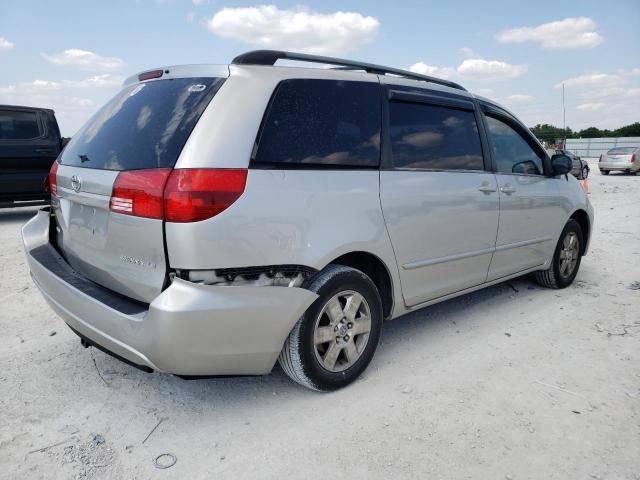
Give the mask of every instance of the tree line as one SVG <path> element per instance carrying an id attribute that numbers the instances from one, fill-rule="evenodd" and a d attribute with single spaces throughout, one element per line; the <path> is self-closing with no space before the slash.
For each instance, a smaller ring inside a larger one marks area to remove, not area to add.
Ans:
<path id="1" fill-rule="evenodd" d="M 603 129 L 599 129 L 595 127 L 591 127 L 577 131 L 573 131 L 569 126 L 564 129 L 548 124 L 539 124 L 529 129 L 540 141 L 548 143 L 555 143 L 557 139 L 572 138 L 588 138 L 611 137 L 640 137 L 640 122 L 636 122 L 631 124 L 624 126 L 614 130 Z"/>

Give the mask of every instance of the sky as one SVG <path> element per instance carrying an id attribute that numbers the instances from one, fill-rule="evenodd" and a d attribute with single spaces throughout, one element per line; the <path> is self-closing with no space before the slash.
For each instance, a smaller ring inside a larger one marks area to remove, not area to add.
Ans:
<path id="1" fill-rule="evenodd" d="M 368 1 L 246 2 L 211 0 L 39 0 L 0 0 L 0 104 L 41 106 L 55 109 L 63 135 L 70 136 L 101 106 L 119 90 L 125 76 L 165 65 L 200 63 L 225 64 L 244 51 L 263 48 L 281 49 L 343 57 L 417 71 L 459 82 L 471 91 L 500 102 L 530 126 L 541 123 L 563 126 L 562 82 L 565 86 L 566 124 L 575 130 L 593 126 L 612 129 L 640 120 L 640 0 L 589 1 L 579 0 L 521 2 L 489 0 L 464 2 L 438 1 Z"/>

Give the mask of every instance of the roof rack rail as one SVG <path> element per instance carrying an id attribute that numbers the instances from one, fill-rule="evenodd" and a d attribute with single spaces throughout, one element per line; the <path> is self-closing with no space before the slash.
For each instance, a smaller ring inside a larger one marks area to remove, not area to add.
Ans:
<path id="1" fill-rule="evenodd" d="M 232 60 L 232 64 L 239 65 L 269 65 L 273 66 L 277 61 L 282 59 L 341 66 L 350 69 L 364 70 L 368 73 L 378 74 L 382 75 L 387 74 L 395 75 L 406 78 L 434 83 L 461 90 L 467 91 L 464 87 L 454 82 L 441 79 L 404 70 L 373 64 L 330 57 L 305 54 L 292 52 L 272 50 L 256 50 L 247 52 L 236 57 Z"/>

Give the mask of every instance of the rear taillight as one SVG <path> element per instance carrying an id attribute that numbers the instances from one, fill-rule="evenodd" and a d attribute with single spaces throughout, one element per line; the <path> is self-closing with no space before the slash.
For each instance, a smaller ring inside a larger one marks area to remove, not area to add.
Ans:
<path id="1" fill-rule="evenodd" d="M 119 173 L 114 184 L 110 204 L 111 211 L 127 215 L 158 219 L 162 219 L 164 210 L 163 205 L 163 193 L 165 184 L 171 172 L 171 169 L 151 169 L 144 170 L 123 171 Z"/>
<path id="2" fill-rule="evenodd" d="M 172 171 L 164 190 L 165 210 L 164 217 L 166 221 L 179 223 L 200 221 L 214 216 L 225 210 L 239 198 L 244 191 L 248 172 L 244 169 L 177 169 Z"/>
<path id="3" fill-rule="evenodd" d="M 158 219 L 179 223 L 200 221 L 214 216 L 225 210 L 239 198 L 244 191 L 247 175 L 247 169 L 153 169 L 151 170 L 123 171 L 119 173 L 114 184 L 110 205 L 110 210 L 114 212 L 134 216 Z"/>
<path id="4" fill-rule="evenodd" d="M 634 163 L 636 160 L 636 154 L 634 154 L 636 153 L 632 154 L 631 159 L 631 163 Z"/>
<path id="5" fill-rule="evenodd" d="M 48 175 L 45 180 L 44 185 L 45 193 L 49 193 L 53 196 L 57 196 L 57 171 L 59 165 L 57 161 L 54 161 L 51 167 Z"/>

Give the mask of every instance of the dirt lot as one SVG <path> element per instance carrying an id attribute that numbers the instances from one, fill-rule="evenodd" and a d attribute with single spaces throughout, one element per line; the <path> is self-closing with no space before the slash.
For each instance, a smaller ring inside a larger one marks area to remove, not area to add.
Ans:
<path id="1" fill-rule="evenodd" d="M 598 216 L 591 251 L 584 261 L 575 285 L 563 291 L 544 290 L 526 277 L 441 304 L 386 324 L 381 347 L 363 378 L 347 389 L 331 394 L 314 393 L 292 384 L 278 368 L 267 377 L 186 381 L 164 374 L 144 374 L 98 351 L 82 348 L 78 339 L 49 309 L 29 279 L 18 231 L 34 210 L 0 211 L 1 276 L 0 288 L 0 478 L 193 479 L 218 478 L 342 478 L 640 479 L 640 291 L 629 288 L 640 279 L 640 177 L 621 175 L 600 176 L 596 170 L 591 177 L 591 198 Z M 172 453 L 178 461 L 168 469 L 157 469 L 152 461 L 162 453 Z"/>

